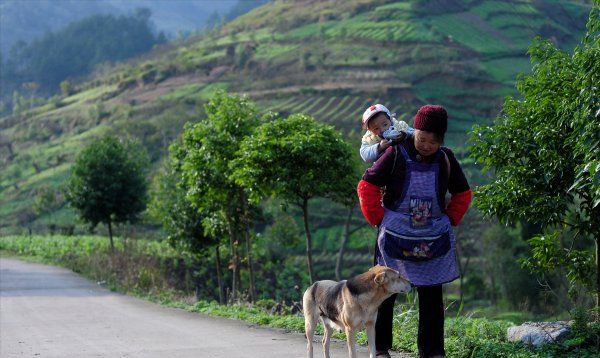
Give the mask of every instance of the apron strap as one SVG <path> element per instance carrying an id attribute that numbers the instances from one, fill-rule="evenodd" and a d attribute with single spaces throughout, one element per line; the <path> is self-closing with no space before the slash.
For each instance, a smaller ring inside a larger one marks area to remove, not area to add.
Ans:
<path id="1" fill-rule="evenodd" d="M 412 162 L 412 159 L 411 159 L 403 146 L 400 146 L 401 151 L 403 156 L 407 162 Z"/>

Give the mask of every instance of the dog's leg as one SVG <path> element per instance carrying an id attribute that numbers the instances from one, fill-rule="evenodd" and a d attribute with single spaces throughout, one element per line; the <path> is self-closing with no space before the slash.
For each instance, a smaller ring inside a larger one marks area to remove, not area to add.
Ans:
<path id="1" fill-rule="evenodd" d="M 356 351 L 355 332 L 353 328 L 347 327 L 346 326 L 345 331 L 347 338 L 347 343 L 348 347 L 349 355 L 350 358 L 356 358 Z"/>
<path id="2" fill-rule="evenodd" d="M 330 340 L 332 332 L 332 328 L 330 322 L 325 322 L 325 320 L 323 320 L 324 330 L 324 334 L 322 342 L 323 343 L 324 357 L 326 358 L 330 358 L 330 353 L 329 349 L 330 347 Z"/>
<path id="3" fill-rule="evenodd" d="M 366 322 L 365 326 L 367 335 L 370 358 L 376 358 L 375 337 L 375 326 L 374 322 Z"/>
<path id="4" fill-rule="evenodd" d="M 305 321 L 305 333 L 307 340 L 307 358 L 313 358 L 313 340 L 314 334 L 318 320 L 318 315 L 316 309 L 315 303 L 310 292 L 310 287 L 305 293 L 303 299 L 303 310 Z"/>

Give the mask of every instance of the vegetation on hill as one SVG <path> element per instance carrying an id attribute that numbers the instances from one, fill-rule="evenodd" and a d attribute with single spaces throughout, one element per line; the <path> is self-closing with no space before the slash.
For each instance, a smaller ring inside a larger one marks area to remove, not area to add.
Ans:
<path id="1" fill-rule="evenodd" d="M 0 51 L 6 55 L 12 46 L 19 41 L 30 43 L 35 39 L 41 37 L 48 31 L 55 32 L 73 22 L 98 14 L 111 14 L 115 16 L 128 15 L 138 8 L 149 8 L 152 12 L 151 22 L 155 25 L 157 32 L 163 32 L 169 37 L 175 37 L 179 32 L 190 33 L 207 25 L 217 17 L 217 22 L 224 16 L 229 20 L 246 12 L 257 5 L 257 1 L 240 0 L 236 1 L 184 1 L 112 0 L 92 1 L 70 0 L 49 1 L 45 0 L 0 0 L 0 6 L 2 42 L 0 44 Z"/>
<path id="2" fill-rule="evenodd" d="M 449 109 L 450 125 L 447 142 L 457 155 L 473 187 L 489 180 L 466 154 L 466 134 L 474 123 L 488 123 L 500 111 L 503 96 L 517 94 L 514 88 L 516 73 L 530 71 L 526 50 L 532 35 L 541 34 L 565 49 L 572 48 L 581 34 L 589 6 L 580 2 L 496 1 L 385 1 L 381 0 L 326 1 L 273 1 L 221 27 L 189 40 L 166 46 L 141 59 L 103 69 L 90 81 L 75 84 L 38 107 L 27 109 L 29 102 L 0 119 L 0 229 L 2 233 L 22 232 L 26 226 L 37 232 L 46 231 L 52 221 L 58 231 L 81 233 L 85 228 L 74 220 L 74 212 L 65 205 L 61 187 L 78 152 L 95 138 L 108 134 L 138 137 L 147 150 L 155 170 L 167 155 L 169 144 L 181 135 L 184 123 L 204 121 L 209 115 L 203 106 L 219 88 L 247 96 L 256 102 L 257 116 L 274 110 L 283 118 L 300 111 L 334 127 L 355 145 L 357 157 L 360 134 L 359 118 L 366 105 L 381 101 L 409 123 L 415 110 L 425 102 L 442 104 Z M 522 270 L 515 259 L 524 257 L 528 248 L 522 243 L 536 231 L 524 223 L 510 229 L 482 219 L 479 212 L 472 210 L 457 231 L 463 280 L 447 287 L 451 297 L 466 298 L 472 307 L 485 307 L 493 303 L 508 309 L 524 309 L 550 313 L 564 312 L 570 305 L 563 290 L 554 295 L 538 291 L 536 279 Z M 324 198 L 316 198 L 310 208 L 316 278 L 333 278 L 336 253 L 342 248 L 340 237 L 347 237 L 347 254 L 340 275 L 345 278 L 371 263 L 374 233 L 355 212 Z M 304 266 L 300 209 L 270 197 L 261 204 L 265 218 L 254 223 L 252 240 L 271 267 L 278 267 L 281 279 L 304 283 L 309 279 L 297 269 Z M 280 276 L 257 282 L 256 291 L 279 297 L 292 297 L 298 294 L 293 288 L 274 285 Z M 146 218 L 140 226 L 118 226 L 117 232 L 156 237 L 156 221 Z M 33 210 L 33 204 L 53 196 L 52 211 Z M 244 288 L 248 271 L 244 268 L 240 279 Z M 152 233 L 139 233 L 148 228 Z"/>
<path id="3" fill-rule="evenodd" d="M 217 88 L 249 94 L 263 111 L 276 111 L 284 116 L 290 113 L 303 112 L 334 126 L 355 142 L 359 136 L 358 116 L 368 103 L 383 102 L 409 123 L 416 108 L 427 101 L 447 106 L 451 118 L 447 145 L 456 149 L 475 185 L 484 179 L 465 157 L 463 146 L 472 123 L 487 123 L 499 110 L 503 96 L 514 93 L 514 80 L 517 73 L 529 71 L 526 48 L 532 36 L 538 34 L 551 38 L 562 48 L 571 48 L 582 32 L 589 6 L 578 2 L 547 3 L 524 1 L 502 2 L 498 1 L 436 2 L 434 12 L 425 1 L 356 0 L 352 1 L 276 1 L 262 6 L 218 29 L 133 63 L 119 65 L 99 72 L 92 81 L 65 87 L 63 94 L 32 110 L 26 96 L 15 112 L 0 119 L 0 150 L 2 161 L 0 226 L 15 227 L 19 221 L 30 222 L 35 215 L 27 211 L 36 191 L 43 187 L 56 188 L 64 178 L 77 151 L 90 139 L 103 133 L 127 133 L 139 138 L 147 148 L 154 163 L 165 155 L 169 144 L 181 131 L 184 122 L 202 119 L 202 105 Z M 65 207 L 57 219 L 68 217 Z"/>
<path id="4" fill-rule="evenodd" d="M 119 61 L 147 52 L 155 45 L 165 41 L 164 34 L 154 35 L 149 19 L 151 14 L 149 10 L 139 9 L 133 16 L 95 15 L 73 23 L 59 31 L 46 33 L 45 36 L 28 44 L 21 42 L 13 47 L 7 59 L 2 61 L 1 69 L 3 93 L 3 100 L 15 91 L 23 93 L 23 87 L 33 95 L 37 93 L 45 94 L 57 92 L 61 81 L 87 75 L 100 63 Z"/>

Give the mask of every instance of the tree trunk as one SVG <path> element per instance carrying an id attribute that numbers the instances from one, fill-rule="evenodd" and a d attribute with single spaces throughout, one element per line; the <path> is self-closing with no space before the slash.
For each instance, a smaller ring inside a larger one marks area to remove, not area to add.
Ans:
<path id="1" fill-rule="evenodd" d="M 232 280 L 231 297 L 231 301 L 235 301 L 237 298 L 237 293 L 239 289 L 239 275 L 238 271 L 239 269 L 237 253 L 237 236 L 235 228 L 233 223 L 229 217 L 227 220 L 228 222 L 230 238 L 231 264 L 230 262 L 229 268 L 232 270 Z M 228 299 L 229 302 L 229 296 Z"/>
<path id="2" fill-rule="evenodd" d="M 253 303 L 256 301 L 256 296 L 254 275 L 252 255 L 251 242 L 250 228 L 249 219 L 248 206 L 246 202 L 246 198 L 244 196 L 244 208 L 245 212 L 244 215 L 245 237 L 247 254 L 248 260 L 249 280 L 250 285 L 249 290 L 250 298 L 250 302 Z"/>
<path id="3" fill-rule="evenodd" d="M 354 209 L 354 204 L 349 207 L 348 213 L 343 229 L 342 241 L 340 247 L 337 258 L 336 262 L 335 273 L 336 280 L 339 281 L 341 280 L 341 272 L 343 260 L 343 256 L 345 252 L 347 242 L 349 238 L 350 234 L 349 226 L 352 218 Z"/>
<path id="4" fill-rule="evenodd" d="M 246 248 L 247 252 L 248 260 L 249 280 L 250 288 L 249 286 L 250 302 L 253 303 L 257 300 L 256 299 L 255 284 L 254 275 L 252 255 L 251 246 L 251 236 L 248 228 L 246 228 L 245 233 Z"/>
<path id="5" fill-rule="evenodd" d="M 112 225 L 110 218 L 108 221 L 108 226 L 110 242 L 111 250 L 113 252 L 115 251 L 114 242 L 113 243 Z"/>
<path id="6" fill-rule="evenodd" d="M 306 248 L 307 262 L 309 274 L 310 284 L 312 285 L 314 281 L 313 265 L 312 256 L 312 239 L 309 227 L 308 220 L 308 199 L 303 199 L 302 208 L 303 214 L 304 226 L 306 238 Z"/>
<path id="7" fill-rule="evenodd" d="M 596 248 L 596 270 L 597 270 L 596 274 L 597 278 L 596 287 L 596 309 L 598 310 L 600 307 L 600 235 L 597 234 L 595 238 Z"/>
<path id="8" fill-rule="evenodd" d="M 216 267 L 217 277 L 219 292 L 219 301 L 220 305 L 225 303 L 223 286 L 221 268 L 221 261 L 220 254 L 219 245 L 216 245 L 215 247 Z"/>
<path id="9" fill-rule="evenodd" d="M 249 296 L 250 302 L 254 303 L 256 299 L 255 279 L 254 275 L 251 244 L 250 225 L 250 214 L 249 210 L 248 200 L 245 194 L 242 189 L 241 194 L 241 199 L 243 206 L 243 212 L 242 221 L 243 219 L 244 232 L 248 262 L 249 280 Z"/>

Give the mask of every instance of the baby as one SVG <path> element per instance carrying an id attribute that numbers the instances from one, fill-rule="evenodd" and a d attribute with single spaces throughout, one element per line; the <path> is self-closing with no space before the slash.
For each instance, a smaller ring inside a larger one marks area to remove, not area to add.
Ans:
<path id="1" fill-rule="evenodd" d="M 361 159 L 368 163 L 372 163 L 376 161 L 387 148 L 404 140 L 408 135 L 413 133 L 414 129 L 409 127 L 406 122 L 397 120 L 386 107 L 380 104 L 375 104 L 366 109 L 362 117 L 362 128 L 367 130 L 362 138 L 360 150 Z"/>

